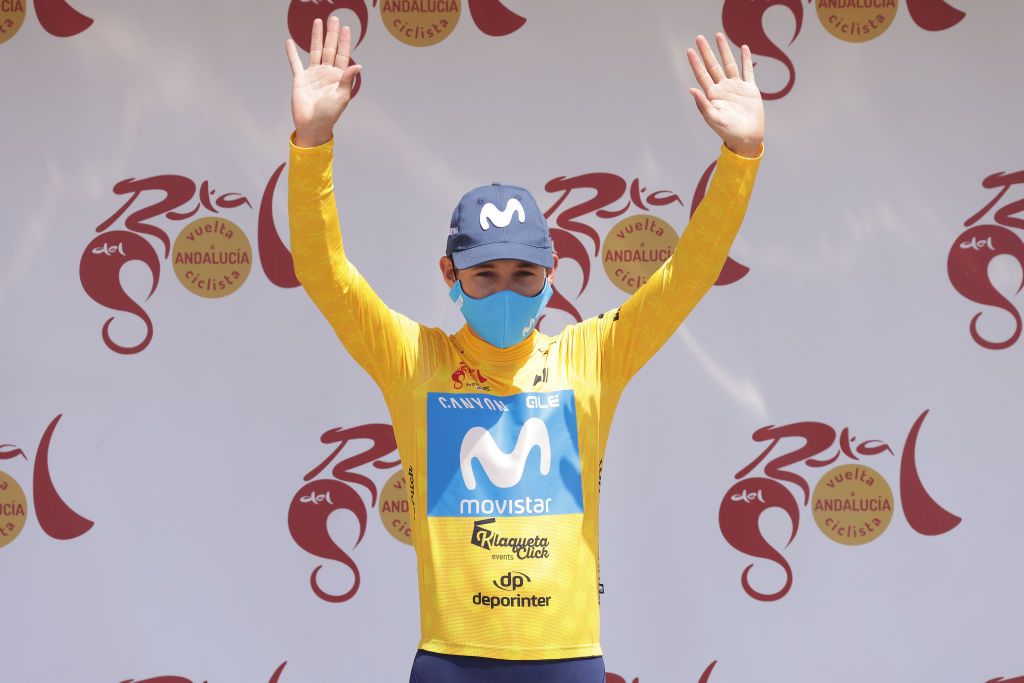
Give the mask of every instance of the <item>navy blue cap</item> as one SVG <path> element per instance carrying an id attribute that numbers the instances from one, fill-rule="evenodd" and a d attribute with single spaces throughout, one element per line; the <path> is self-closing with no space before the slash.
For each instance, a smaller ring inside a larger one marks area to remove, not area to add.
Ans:
<path id="1" fill-rule="evenodd" d="M 493 259 L 509 258 L 522 260 L 549 268 L 553 266 L 553 246 L 546 220 L 531 194 L 525 188 L 499 183 L 474 188 L 464 195 L 453 212 L 447 244 L 446 254 L 452 258 L 456 269 L 468 268 Z"/>

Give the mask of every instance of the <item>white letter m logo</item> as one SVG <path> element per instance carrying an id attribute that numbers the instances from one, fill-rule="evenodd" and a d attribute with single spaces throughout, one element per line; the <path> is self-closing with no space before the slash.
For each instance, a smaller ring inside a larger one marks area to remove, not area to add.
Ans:
<path id="1" fill-rule="evenodd" d="M 525 223 L 525 209 L 517 198 L 511 198 L 508 201 L 504 210 L 499 211 L 495 204 L 489 202 L 482 207 L 480 214 L 480 222 L 481 228 L 485 231 L 489 229 L 488 221 L 496 227 L 504 228 L 510 224 L 514 214 L 518 219 L 519 223 Z"/>
<path id="2" fill-rule="evenodd" d="M 536 445 L 540 450 L 540 465 L 539 470 L 542 475 L 548 475 L 551 465 L 551 451 L 549 435 L 545 424 L 540 418 L 530 418 L 523 425 L 512 453 L 504 453 L 485 427 L 475 427 L 469 430 L 463 439 L 460 455 L 460 465 L 463 478 L 468 489 L 473 490 L 477 487 L 472 465 L 474 458 L 480 462 L 488 479 L 496 486 L 502 488 L 509 488 L 519 483 L 523 475 L 528 455 Z"/>

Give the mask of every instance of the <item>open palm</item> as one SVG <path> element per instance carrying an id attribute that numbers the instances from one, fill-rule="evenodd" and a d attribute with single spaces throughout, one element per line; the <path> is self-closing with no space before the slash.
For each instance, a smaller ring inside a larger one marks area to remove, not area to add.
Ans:
<path id="1" fill-rule="evenodd" d="M 751 55 L 748 45 L 741 46 L 742 75 L 723 33 L 716 33 L 716 42 L 723 61 L 721 65 L 715 57 L 707 40 L 699 34 L 696 40 L 698 51 L 688 47 L 687 56 L 700 88 L 690 88 L 700 112 L 707 123 L 723 140 L 727 146 L 735 152 L 749 156 L 757 156 L 764 137 L 764 106 L 759 90 L 755 82 Z"/>
<path id="2" fill-rule="evenodd" d="M 354 81 L 361 67 L 350 63 L 350 50 L 351 32 L 348 26 L 339 28 L 339 19 L 333 16 L 328 19 L 326 39 L 323 34 L 323 22 L 317 18 L 313 24 L 308 68 L 303 68 L 294 40 L 286 40 L 286 52 L 293 72 L 292 111 L 296 134 L 296 143 L 302 146 L 312 146 L 330 139 L 334 126 L 351 99 Z"/>

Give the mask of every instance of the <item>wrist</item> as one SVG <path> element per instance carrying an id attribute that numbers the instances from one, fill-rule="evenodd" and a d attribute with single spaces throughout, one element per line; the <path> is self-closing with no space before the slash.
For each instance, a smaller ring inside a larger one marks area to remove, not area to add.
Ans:
<path id="1" fill-rule="evenodd" d="M 751 158 L 755 158 L 759 156 L 761 152 L 762 145 L 761 141 L 726 141 L 725 143 L 727 148 L 734 153 L 738 155 Z"/>
<path id="2" fill-rule="evenodd" d="M 295 136 L 295 144 L 299 147 L 317 147 L 331 140 L 333 136 L 332 130 L 300 129 L 296 127 Z"/>

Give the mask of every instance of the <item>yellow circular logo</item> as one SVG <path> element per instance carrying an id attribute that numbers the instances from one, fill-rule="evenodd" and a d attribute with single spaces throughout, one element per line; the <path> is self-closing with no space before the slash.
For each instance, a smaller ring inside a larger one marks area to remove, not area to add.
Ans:
<path id="1" fill-rule="evenodd" d="M 251 269 L 252 255 L 249 240 L 245 234 L 235 223 L 218 217 L 204 217 L 196 220 L 186 226 L 176 238 L 173 249 L 173 266 L 178 279 L 189 291 L 206 298 L 216 298 L 226 296 L 238 290 L 246 279 Z"/>
<path id="2" fill-rule="evenodd" d="M 813 516 L 818 526 L 826 536 L 839 543 L 847 545 L 860 545 L 876 539 L 881 535 L 890 523 L 893 512 L 893 496 L 889 485 L 878 471 L 860 464 L 849 464 L 833 468 L 821 478 L 815 487 L 812 498 Z"/>
<path id="3" fill-rule="evenodd" d="M 890 26 L 898 8 L 898 0 L 816 0 L 816 9 L 819 20 L 829 33 L 836 37 L 849 42 L 864 42 L 874 39 L 886 31 Z"/>
<path id="4" fill-rule="evenodd" d="M 27 504 L 24 492 L 15 479 L 0 470 L 0 547 L 6 546 L 16 538 L 24 527 L 27 517 Z"/>
<path id="5" fill-rule="evenodd" d="M 678 237 L 672 226 L 658 217 L 648 214 L 640 214 L 621 219 L 604 238 L 602 258 L 605 271 L 610 280 L 623 291 L 631 294 L 641 287 L 672 254 L 678 241 Z"/>
<path id="6" fill-rule="evenodd" d="M 12 38 L 20 29 L 24 22 L 26 14 L 25 9 L 25 0 L 0 0 L 0 44 L 1 44 Z"/>
<path id="7" fill-rule="evenodd" d="M 400 41 L 409 45 L 420 47 L 434 45 L 448 37 L 457 25 L 461 11 L 461 0 L 382 0 L 381 7 L 382 21 L 391 34 Z"/>
<path id="8" fill-rule="evenodd" d="M 382 490 L 379 502 L 379 513 L 384 526 L 395 539 L 407 544 L 412 545 L 412 528 L 410 522 L 406 479 L 403 472 L 399 470 L 392 475 L 384 486 Z"/>

